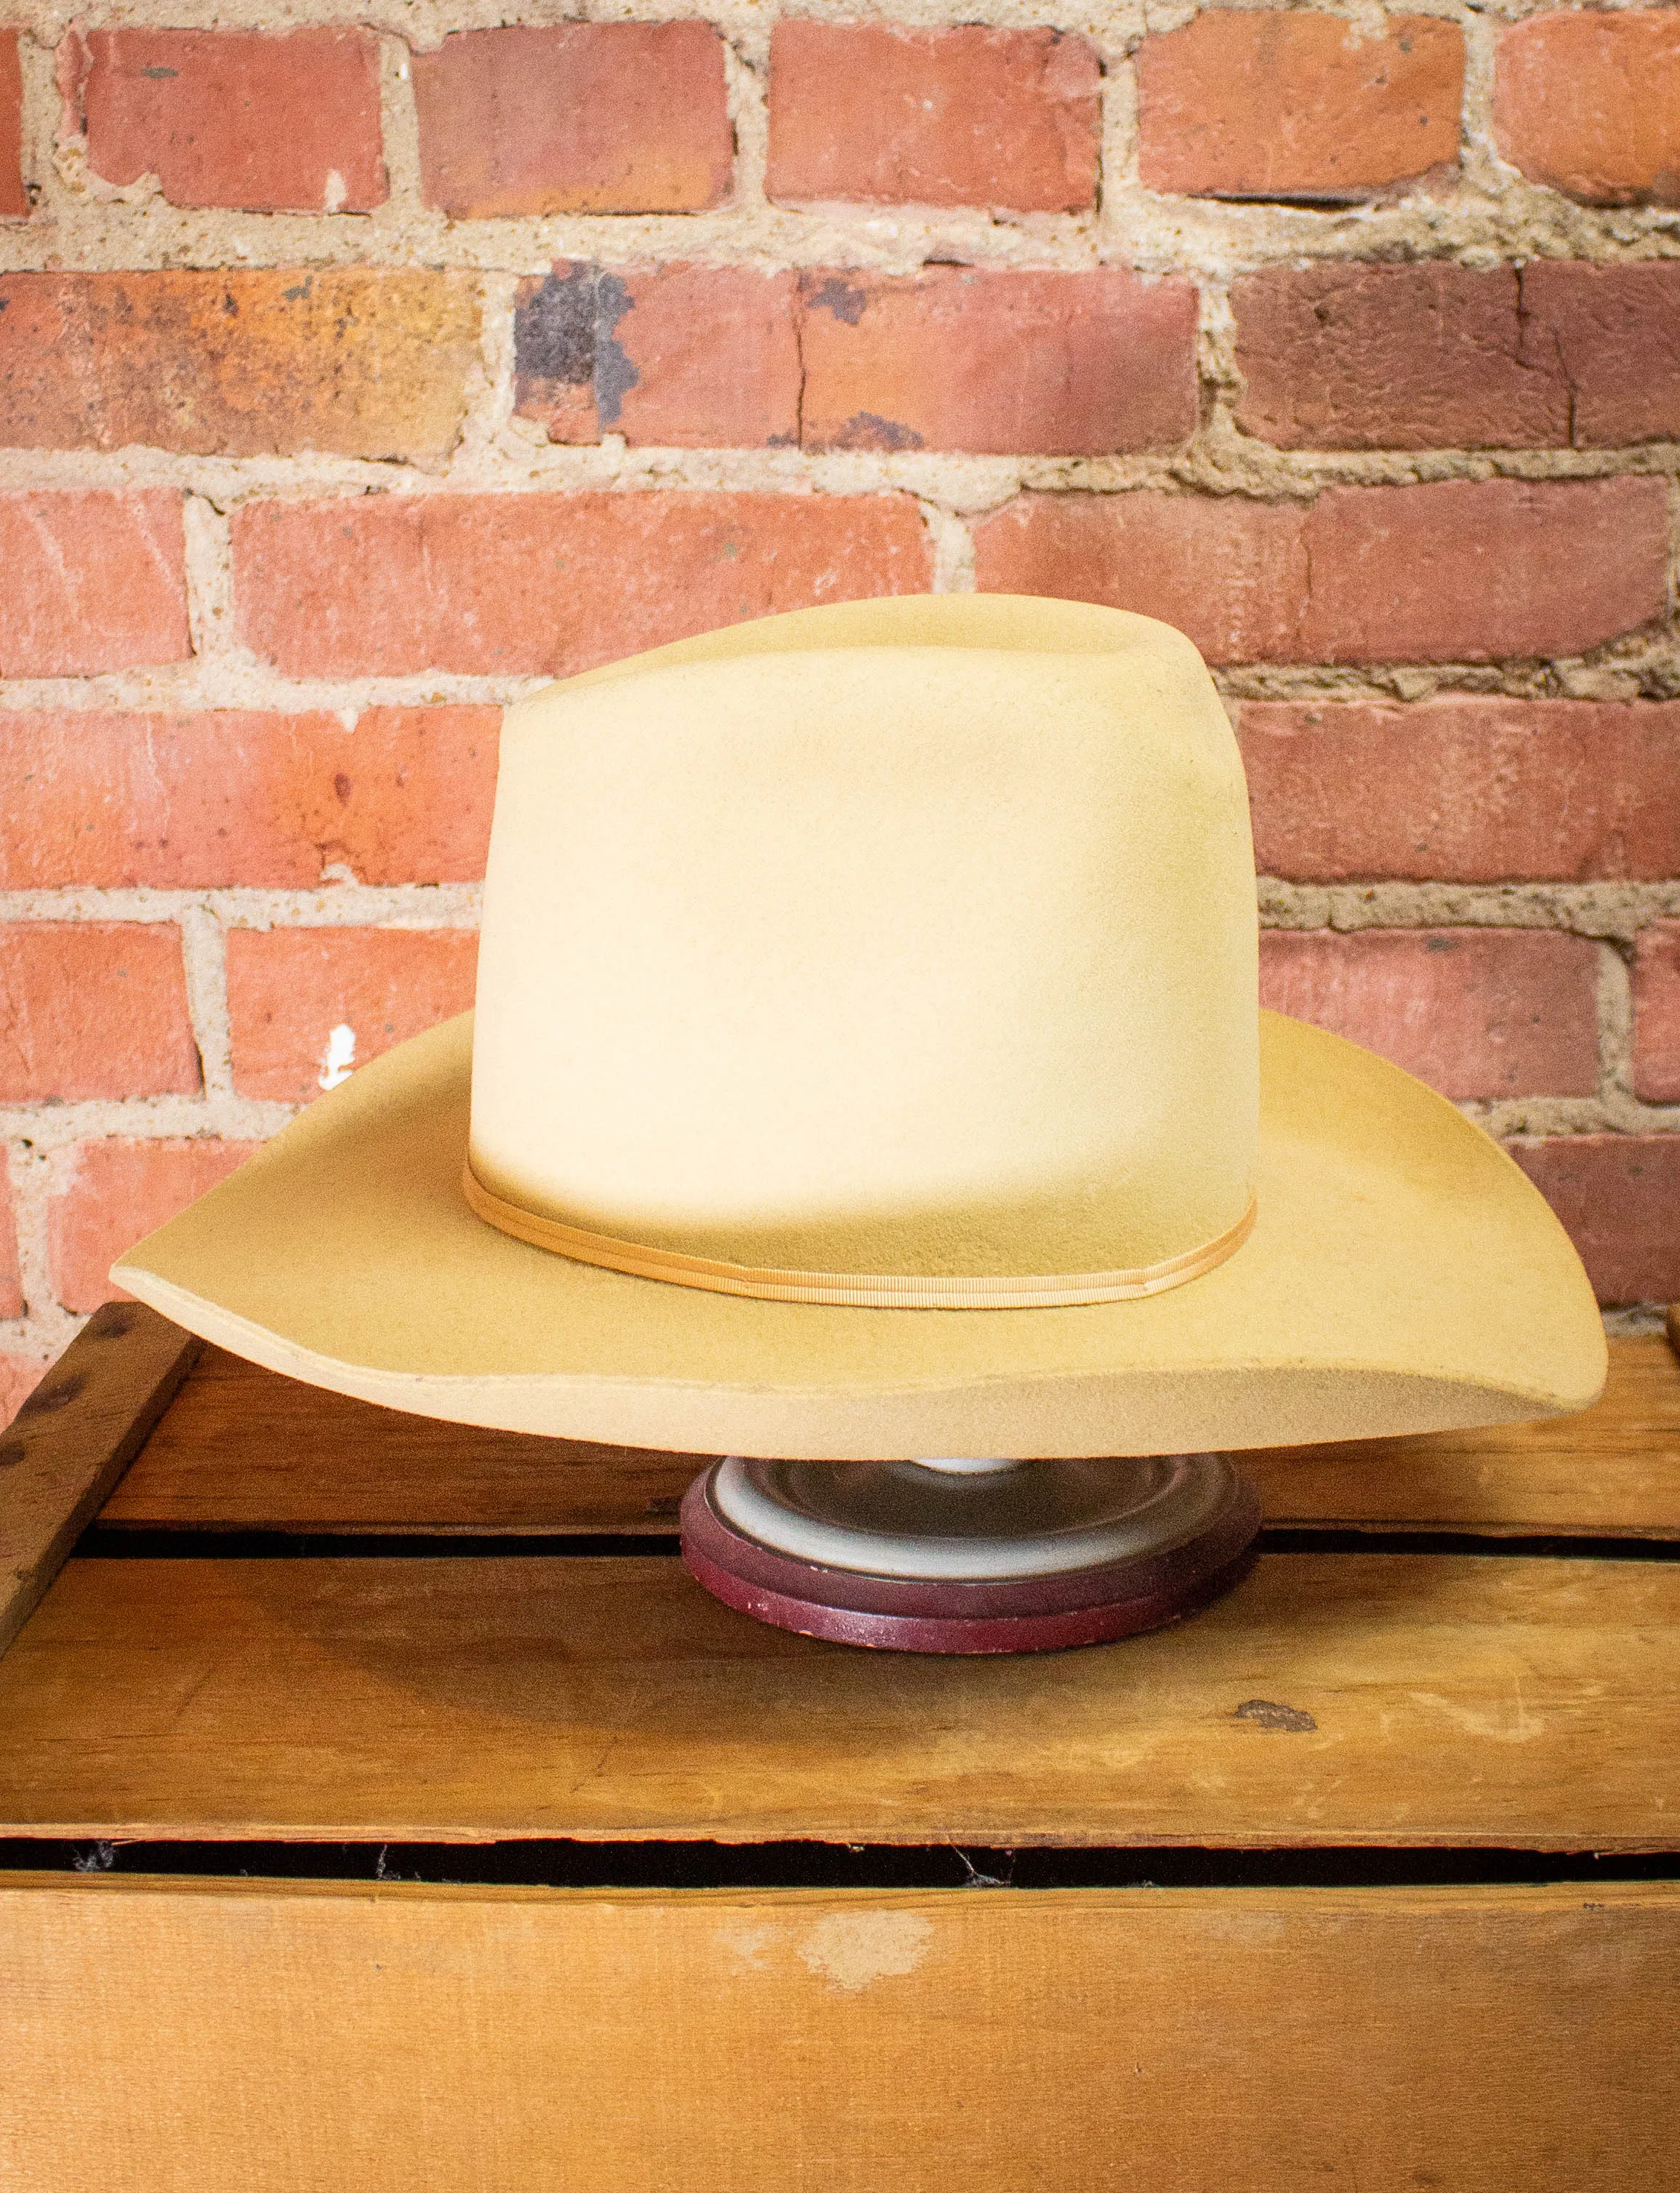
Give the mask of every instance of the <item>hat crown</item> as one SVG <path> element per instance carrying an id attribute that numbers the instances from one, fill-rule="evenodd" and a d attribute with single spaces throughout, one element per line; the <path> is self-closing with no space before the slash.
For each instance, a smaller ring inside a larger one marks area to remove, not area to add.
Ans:
<path id="1" fill-rule="evenodd" d="M 1151 1272 L 1168 1277 L 1242 1224 L 1251 1202 L 1258 1113 L 1256 916 L 1245 787 L 1234 736 L 1191 643 L 1157 621 L 1085 605 L 1003 597 L 936 597 L 843 605 L 729 629 L 554 686 L 507 711 L 483 907 L 472 1079 L 471 1172 L 493 1202 L 563 1229 L 732 1268 L 940 1283 Z"/>

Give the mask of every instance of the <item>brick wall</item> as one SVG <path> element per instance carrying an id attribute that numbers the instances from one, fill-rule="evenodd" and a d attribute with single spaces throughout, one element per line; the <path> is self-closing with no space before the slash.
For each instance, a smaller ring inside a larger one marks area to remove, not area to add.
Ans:
<path id="1" fill-rule="evenodd" d="M 1015 0 L 790 12 L 729 0 L 696 17 L 635 0 L 583 22 L 545 5 L 412 4 L 365 25 L 324 0 L 129 0 L 102 13 L 0 8 L 0 727 L 6 747 L 0 891 L 0 1082 L 10 1197 L 0 1205 L 0 1358 L 15 1394 L 103 1295 L 111 1254 L 216 1177 L 325 1084 L 467 999 L 500 703 L 547 677 L 727 620 L 890 589 L 1018 588 L 1121 604 L 1180 623 L 1214 663 L 1249 759 L 1260 858 L 1266 996 L 1398 1058 L 1506 1138 L 1572 1227 L 1609 1304 L 1680 1295 L 1680 662 L 1671 599 L 1680 431 L 1680 10 L 1431 3 L 1407 11 L 1123 4 L 1054 15 Z"/>

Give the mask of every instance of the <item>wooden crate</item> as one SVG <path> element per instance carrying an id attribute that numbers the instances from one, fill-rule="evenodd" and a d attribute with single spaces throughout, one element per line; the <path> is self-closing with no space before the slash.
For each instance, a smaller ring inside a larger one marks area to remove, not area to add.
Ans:
<path id="1" fill-rule="evenodd" d="M 1254 1456 L 1271 1529 L 1250 1578 L 1190 1623 L 1117 1646 L 1018 1662 L 866 1654 L 767 1630 L 707 1600 L 672 1558 L 674 1503 L 700 1458 L 627 1453 L 424 1423 L 296 1386 L 193 1343 L 134 1304 L 101 1312 L 0 1449 L 0 1550 L 18 1629 L 0 1684 L 0 2186 L 21 2193 L 1271 2193 L 1271 2189 L 1638 2193 L 1673 2181 L 1680 2124 L 1680 1368 L 1660 1338 L 1619 1342 L 1601 1409 L 1554 1426 Z"/>

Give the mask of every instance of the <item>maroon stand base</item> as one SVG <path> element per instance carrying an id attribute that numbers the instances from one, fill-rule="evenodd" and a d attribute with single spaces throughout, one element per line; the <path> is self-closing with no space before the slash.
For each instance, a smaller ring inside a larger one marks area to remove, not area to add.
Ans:
<path id="1" fill-rule="evenodd" d="M 691 1483 L 681 1509 L 682 1559 L 699 1583 L 724 1604 L 770 1624 L 820 1639 L 871 1647 L 939 1654 L 996 1654 L 1054 1650 L 1111 1640 L 1164 1625 L 1196 1612 L 1238 1581 L 1250 1564 L 1261 1514 L 1258 1494 L 1234 1474 L 1228 1499 L 1197 1537 L 1165 1550 L 1060 1573 L 1002 1581 L 957 1581 L 871 1576 L 811 1562 L 772 1549 L 734 1528 L 713 1505 L 709 1470 Z"/>

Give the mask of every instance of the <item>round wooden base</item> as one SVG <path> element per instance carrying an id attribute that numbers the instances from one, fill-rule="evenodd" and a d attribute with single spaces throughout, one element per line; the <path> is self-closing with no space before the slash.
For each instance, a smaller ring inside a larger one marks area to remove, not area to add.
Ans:
<path id="1" fill-rule="evenodd" d="M 1249 1565 L 1261 1511 L 1254 1489 L 1226 1463 L 1229 1481 L 1209 1520 L 1187 1541 L 1084 1568 L 997 1581 L 875 1575 L 812 1562 L 771 1548 L 739 1530 L 720 1512 L 711 1494 L 718 1464 L 693 1481 L 681 1507 L 682 1558 L 697 1582 L 726 1605 L 770 1624 L 818 1638 L 870 1647 L 940 1654 L 990 1654 L 1049 1651 L 1107 1641 L 1162 1626 L 1195 1612 L 1237 1582 Z"/>

